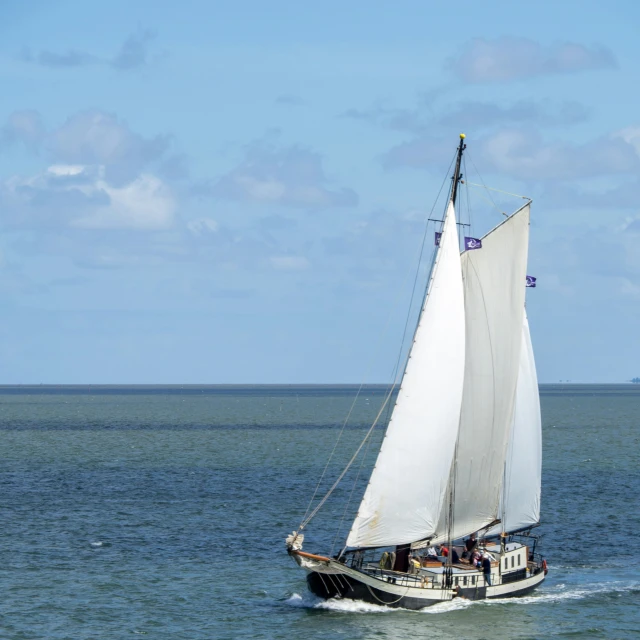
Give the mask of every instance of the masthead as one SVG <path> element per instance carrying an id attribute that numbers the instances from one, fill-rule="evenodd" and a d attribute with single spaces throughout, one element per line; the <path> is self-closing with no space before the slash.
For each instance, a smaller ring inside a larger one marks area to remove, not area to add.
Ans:
<path id="1" fill-rule="evenodd" d="M 455 207 L 458 184 L 463 176 L 460 171 L 463 152 L 466 147 L 465 141 L 466 135 L 463 133 L 459 133 L 460 141 L 458 148 L 455 169 L 452 179 L 452 184 L 450 200 Z"/>

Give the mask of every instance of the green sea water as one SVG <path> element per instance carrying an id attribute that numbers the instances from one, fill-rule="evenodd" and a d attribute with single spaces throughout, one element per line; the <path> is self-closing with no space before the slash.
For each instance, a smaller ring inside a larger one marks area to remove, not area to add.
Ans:
<path id="1" fill-rule="evenodd" d="M 445 603 L 417 613 L 349 602 L 319 602 L 307 593 L 304 574 L 285 554 L 284 537 L 299 524 L 356 393 L 353 387 L 0 387 L 0 501 L 2 529 L 0 537 L 0 638 L 228 638 L 640 638 L 640 562 L 636 541 L 640 524 L 640 385 L 552 385 L 541 387 L 543 424 L 542 550 L 551 568 L 546 582 L 535 594 L 515 600 Z M 309 527 L 304 549 L 326 553 L 343 543 L 382 435 L 380 428 L 365 455 Z M 327 488 L 354 450 L 381 406 L 382 388 L 370 387 L 361 392 L 318 493 Z"/>

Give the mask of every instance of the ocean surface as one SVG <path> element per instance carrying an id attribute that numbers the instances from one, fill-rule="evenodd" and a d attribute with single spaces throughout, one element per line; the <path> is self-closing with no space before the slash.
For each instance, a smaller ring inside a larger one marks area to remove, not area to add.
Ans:
<path id="1" fill-rule="evenodd" d="M 640 629 L 640 385 L 546 385 L 541 387 L 544 445 L 541 548 L 549 563 L 549 578 L 535 594 L 515 600 L 444 603 L 418 613 L 350 602 L 320 602 L 307 593 L 304 573 L 287 557 L 283 538 L 298 526 L 334 446 L 335 450 L 317 494 L 321 496 L 350 457 L 381 407 L 383 388 L 364 387 L 343 430 L 357 387 L 0 387 L 0 639 L 118 639 L 141 636 L 157 639 L 261 638 L 306 639 L 447 639 L 638 638 Z M 367 451 L 309 527 L 304 549 L 325 554 L 342 546 L 383 431 L 378 428 Z"/>

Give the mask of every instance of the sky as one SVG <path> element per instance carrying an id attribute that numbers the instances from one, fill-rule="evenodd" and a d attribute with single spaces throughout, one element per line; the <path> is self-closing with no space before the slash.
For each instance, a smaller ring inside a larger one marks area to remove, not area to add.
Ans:
<path id="1" fill-rule="evenodd" d="M 634 1 L 540 0 L 536 3 L 398 0 L 378 3 L 259 1 L 158 3 L 145 0 L 98 3 L 34 0 L 0 7 L 0 384 L 144 383 L 157 384 L 389 382 L 410 312 L 413 282 L 423 288 L 433 240 L 429 234 L 419 263 L 427 218 L 441 215 L 445 203 L 439 195 L 462 131 L 468 144 L 460 217 L 471 222 L 470 233 L 478 238 L 524 202 L 500 191 L 533 198 L 528 273 L 538 278 L 538 288 L 527 290 L 527 306 L 540 382 L 623 382 L 640 375 L 640 211 L 636 194 L 640 179 L 640 5 Z"/>

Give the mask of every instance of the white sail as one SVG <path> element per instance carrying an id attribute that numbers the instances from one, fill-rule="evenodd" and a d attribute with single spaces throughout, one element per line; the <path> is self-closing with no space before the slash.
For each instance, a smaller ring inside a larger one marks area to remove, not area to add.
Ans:
<path id="1" fill-rule="evenodd" d="M 432 535 L 435 530 L 447 485 L 457 434 L 462 396 L 465 358 L 465 329 L 462 275 L 454 206 L 450 204 L 447 211 L 431 280 L 407 363 L 396 404 L 369 483 L 347 540 L 347 546 L 366 547 L 404 544 Z"/>
<path id="2" fill-rule="evenodd" d="M 489 530 L 488 535 L 517 531 L 539 523 L 540 512 L 542 444 L 541 437 L 541 417 L 537 376 L 527 317 L 525 313 L 522 331 L 522 341 L 515 409 L 505 468 L 505 483 L 500 511 L 502 523 Z"/>
<path id="3" fill-rule="evenodd" d="M 444 507 L 440 519 L 436 539 L 458 538 L 481 529 L 499 518 L 499 508 L 507 448 L 513 417 L 521 347 L 529 230 L 529 208 L 528 204 L 482 238 L 482 249 L 464 251 L 462 258 L 465 298 L 466 334 L 466 362 L 463 397 L 455 464 L 448 493 L 453 499 L 452 522 L 449 522 L 449 499 Z"/>

